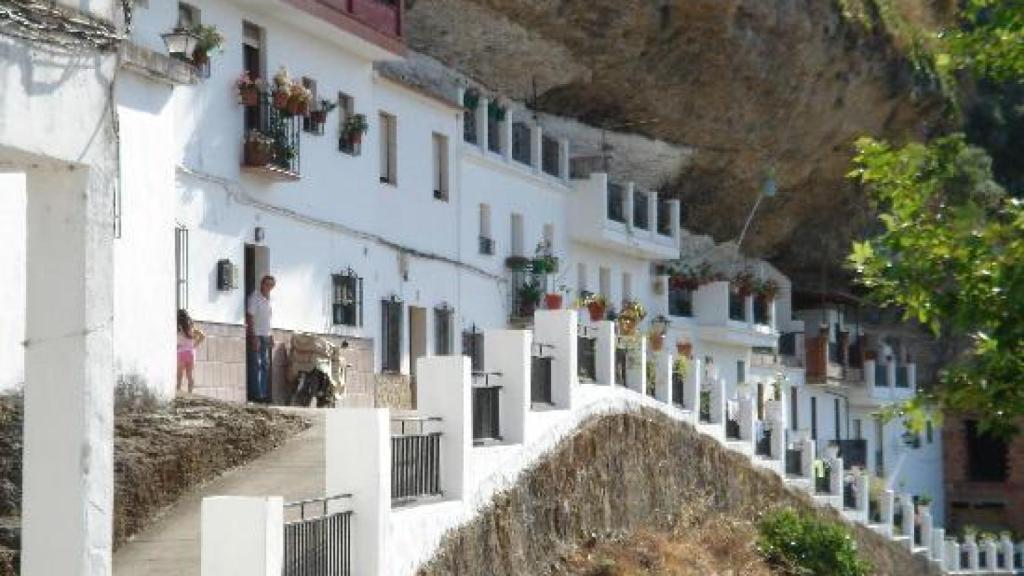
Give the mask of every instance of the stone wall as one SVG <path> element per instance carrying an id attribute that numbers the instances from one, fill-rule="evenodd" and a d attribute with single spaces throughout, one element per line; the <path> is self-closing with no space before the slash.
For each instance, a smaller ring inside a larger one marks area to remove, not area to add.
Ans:
<path id="1" fill-rule="evenodd" d="M 782 505 L 811 511 L 838 521 L 838 513 L 814 506 L 809 497 L 786 488 L 774 474 L 754 468 L 743 456 L 730 451 L 690 427 L 651 410 L 634 413 L 594 417 L 520 478 L 514 487 L 498 495 L 473 522 L 447 535 L 434 559 L 421 570 L 422 576 L 448 574 L 502 576 L 552 573 L 552 569 L 575 545 L 643 529 L 668 530 L 697 502 L 703 507 L 753 520 L 749 515 Z M 912 557 L 908 551 L 857 525 L 853 529 L 861 555 L 875 566 L 875 574 L 929 574 L 928 562 Z"/>

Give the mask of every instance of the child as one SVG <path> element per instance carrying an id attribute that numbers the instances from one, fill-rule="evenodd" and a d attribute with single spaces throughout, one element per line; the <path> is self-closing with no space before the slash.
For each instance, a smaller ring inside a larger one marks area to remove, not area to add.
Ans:
<path id="1" fill-rule="evenodd" d="M 193 372 L 195 360 L 195 348 L 203 342 L 205 336 L 199 329 L 194 327 L 192 320 L 184 309 L 179 309 L 177 315 L 177 390 L 181 392 L 182 377 L 184 373 L 187 379 L 187 393 L 193 393 L 194 383 Z"/>

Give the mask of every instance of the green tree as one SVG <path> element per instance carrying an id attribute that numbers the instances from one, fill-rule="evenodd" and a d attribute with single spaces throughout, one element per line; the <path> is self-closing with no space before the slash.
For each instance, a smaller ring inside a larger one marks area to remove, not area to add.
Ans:
<path id="1" fill-rule="evenodd" d="M 954 66 L 969 69 L 977 75 L 999 81 L 1018 81 L 1024 77 L 1024 0 L 963 0 L 957 28 L 942 34 L 942 38 L 947 41 Z"/>
<path id="2" fill-rule="evenodd" d="M 880 216 L 881 231 L 870 239 L 855 244 L 849 260 L 860 282 L 879 304 L 901 307 L 907 319 L 916 319 L 939 336 L 968 338 L 971 344 L 957 360 L 942 371 L 935 396 L 942 408 L 979 413 L 986 428 L 1002 432 L 1012 431 L 1015 419 L 1024 415 L 1024 204 L 1006 194 L 992 178 L 991 160 L 982 149 L 967 145 L 961 134 L 936 139 L 928 144 L 912 143 L 900 148 L 868 138 L 859 140 L 851 176 L 862 185 Z"/>

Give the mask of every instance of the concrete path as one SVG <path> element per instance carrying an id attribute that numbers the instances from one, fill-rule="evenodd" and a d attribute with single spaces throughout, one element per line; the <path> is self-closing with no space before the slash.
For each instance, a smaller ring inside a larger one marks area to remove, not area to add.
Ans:
<path id="1" fill-rule="evenodd" d="M 296 500 L 323 496 L 325 479 L 324 462 L 324 418 L 322 412 L 310 410 L 301 412 L 313 421 L 312 428 L 286 442 L 282 447 L 246 465 L 231 471 L 201 487 L 186 494 L 154 523 L 117 551 L 113 559 L 113 576 L 200 576 L 200 505 L 203 497 L 221 495 L 257 496 L 270 495 L 283 496 L 286 502 Z"/>

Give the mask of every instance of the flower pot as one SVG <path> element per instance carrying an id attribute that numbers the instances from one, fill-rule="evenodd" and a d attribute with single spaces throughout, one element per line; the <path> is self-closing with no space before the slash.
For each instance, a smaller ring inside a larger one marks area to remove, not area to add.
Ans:
<path id="1" fill-rule="evenodd" d="M 326 123 L 327 112 L 323 110 L 314 110 L 310 112 L 310 121 L 315 124 L 322 124 Z"/>
<path id="2" fill-rule="evenodd" d="M 273 103 L 274 107 L 280 110 L 285 111 L 288 107 L 290 99 L 288 92 L 282 90 L 278 90 L 273 93 Z"/>
<path id="3" fill-rule="evenodd" d="M 558 293 L 547 293 L 544 297 L 545 303 L 545 307 L 550 310 L 556 310 L 561 308 L 563 300 L 562 294 Z"/>
<path id="4" fill-rule="evenodd" d="M 676 344 L 677 354 L 686 357 L 690 357 L 692 353 L 692 344 L 690 343 L 677 342 Z"/>
<path id="5" fill-rule="evenodd" d="M 597 322 L 603 320 L 605 315 L 606 309 L 605 305 L 595 302 L 591 302 L 587 307 L 590 319 L 593 322 Z"/>
<path id="6" fill-rule="evenodd" d="M 634 334 L 636 330 L 637 324 L 634 318 L 626 316 L 620 316 L 617 322 L 620 335 L 629 336 Z"/>
<path id="7" fill-rule="evenodd" d="M 272 159 L 272 149 L 264 143 L 256 141 L 247 141 L 244 148 L 245 164 L 248 166 L 264 166 L 270 163 Z"/>
<path id="8" fill-rule="evenodd" d="M 257 106 L 258 104 L 259 93 L 256 86 L 245 86 L 239 88 L 239 99 L 241 105 L 248 106 Z"/>
<path id="9" fill-rule="evenodd" d="M 305 115 L 308 110 L 308 104 L 306 100 L 300 96 L 291 96 L 287 103 L 287 112 L 291 115 L 296 116 Z"/>
<path id="10" fill-rule="evenodd" d="M 664 347 L 666 336 L 664 333 L 652 333 L 649 338 L 650 344 L 653 351 L 662 351 Z"/>
<path id="11" fill-rule="evenodd" d="M 363 133 L 359 129 L 348 134 L 348 141 L 353 145 L 357 145 L 361 143 Z"/>

